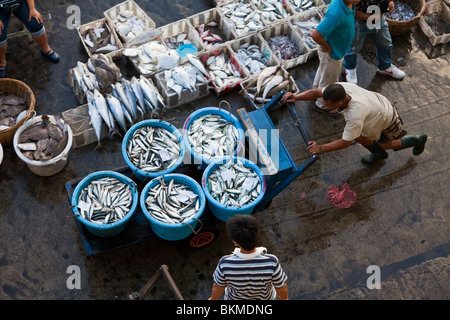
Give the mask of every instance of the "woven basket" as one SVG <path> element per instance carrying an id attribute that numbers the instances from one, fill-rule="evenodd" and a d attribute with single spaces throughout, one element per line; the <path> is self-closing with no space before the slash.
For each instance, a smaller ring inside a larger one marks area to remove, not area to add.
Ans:
<path id="1" fill-rule="evenodd" d="M 0 81 L 0 92 L 4 92 L 17 95 L 25 99 L 28 106 L 28 111 L 25 117 L 21 119 L 18 123 L 11 127 L 0 131 L 0 143 L 4 145 L 11 144 L 13 141 L 14 135 L 17 130 L 31 115 L 34 111 L 35 105 L 35 98 L 34 94 L 30 88 L 24 83 L 18 80 L 13 79 L 9 78 L 2 78 Z"/>
<path id="2" fill-rule="evenodd" d="M 402 2 L 410 6 L 415 12 L 416 16 L 410 20 L 402 21 L 393 20 L 386 18 L 386 20 L 389 26 L 389 30 L 391 35 L 400 35 L 410 31 L 413 26 L 417 24 L 425 9 L 425 0 L 395 0 L 401 2 Z"/>

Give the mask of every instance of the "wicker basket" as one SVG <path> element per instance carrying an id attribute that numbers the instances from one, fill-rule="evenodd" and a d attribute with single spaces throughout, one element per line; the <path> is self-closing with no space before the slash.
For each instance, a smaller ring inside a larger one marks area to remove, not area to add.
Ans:
<path id="1" fill-rule="evenodd" d="M 8 78 L 0 79 L 0 92 L 4 92 L 17 95 L 25 99 L 28 106 L 29 107 L 26 116 L 13 126 L 9 128 L 0 131 L 0 143 L 4 145 L 11 144 L 13 141 L 14 135 L 16 131 L 31 115 L 34 111 L 35 105 L 35 98 L 34 94 L 30 88 L 24 83 L 18 80 Z"/>
<path id="2" fill-rule="evenodd" d="M 414 11 L 416 16 L 410 20 L 402 21 L 393 20 L 385 18 L 389 26 L 389 30 L 391 35 L 400 35 L 410 31 L 413 26 L 417 24 L 425 9 L 425 0 L 396 0 L 404 3 L 410 6 Z"/>

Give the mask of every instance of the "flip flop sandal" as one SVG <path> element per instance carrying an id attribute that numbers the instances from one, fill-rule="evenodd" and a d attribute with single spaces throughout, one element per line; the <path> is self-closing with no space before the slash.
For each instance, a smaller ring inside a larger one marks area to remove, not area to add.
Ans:
<path id="1" fill-rule="evenodd" d="M 51 49 L 46 53 L 45 53 L 41 51 L 41 53 L 42 55 L 47 58 L 51 61 L 55 63 L 57 63 L 59 61 L 59 57 L 57 53 Z"/>
<path id="2" fill-rule="evenodd" d="M 314 105 L 313 108 L 314 110 L 334 116 L 339 115 L 339 113 L 336 109 L 324 107 L 319 107 L 316 105 Z"/>
<path id="3" fill-rule="evenodd" d="M 0 78 L 5 78 L 6 76 L 6 71 L 7 67 L 6 65 L 4 66 L 0 66 Z"/>

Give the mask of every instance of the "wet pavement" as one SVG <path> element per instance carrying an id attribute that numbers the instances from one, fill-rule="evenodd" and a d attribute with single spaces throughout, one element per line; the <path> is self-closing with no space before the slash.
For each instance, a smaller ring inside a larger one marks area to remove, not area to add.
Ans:
<path id="1" fill-rule="evenodd" d="M 426 133 L 429 137 L 424 153 L 414 157 L 410 150 L 389 153 L 388 159 L 370 167 L 363 165 L 359 158 L 368 151 L 359 145 L 321 156 L 313 165 L 274 199 L 268 208 L 255 214 L 261 224 L 261 244 L 278 257 L 287 276 L 290 299 L 450 299 L 450 201 L 448 196 L 450 113 L 448 106 L 450 95 L 449 45 L 435 50 L 426 45 L 422 33 L 418 31 L 394 38 L 393 61 L 407 73 L 405 79 L 398 81 L 376 74 L 375 49 L 369 40 L 358 58 L 358 74 L 361 86 L 385 95 L 397 107 L 409 134 Z M 212 284 L 212 274 L 220 257 L 234 249 L 224 231 L 224 223 L 217 221 L 215 240 L 206 247 L 194 249 L 185 242 L 170 242 L 158 238 L 104 254 L 87 256 L 74 221 L 66 217 L 69 206 L 65 183 L 96 171 L 110 170 L 125 166 L 121 151 L 121 139 L 105 140 L 105 148 L 94 151 L 95 144 L 70 151 L 68 164 L 59 174 L 49 177 L 35 176 L 16 155 L 12 146 L 4 146 L 4 157 L 0 170 L 0 299 L 8 300 L 89 299 L 127 299 L 128 295 L 142 288 L 163 263 L 167 266 L 184 299 L 203 300 L 209 297 Z M 42 59 L 37 44 L 24 38 L 10 40 L 8 55 L 8 77 L 19 79 L 30 86 L 36 97 L 36 111 L 40 114 L 55 114 L 77 107 L 78 103 L 68 82 L 68 71 L 79 61 L 86 62 L 87 56 L 75 30 L 66 28 L 67 8 L 73 1 L 38 1 L 38 9 L 44 17 L 50 44 L 61 56 L 61 63 L 54 65 Z M 156 23 L 158 27 L 211 8 L 211 1 L 186 0 L 168 1 L 137 1 Z M 295 105 L 313 140 L 323 143 L 338 139 L 344 126 L 344 119 L 314 112 L 308 102 Z M 282 108 L 272 113 L 272 117 L 293 159 L 299 164 L 309 157 L 288 111 Z M 248 106 L 245 100 L 235 93 L 217 98 L 212 95 L 168 112 L 165 117 L 180 128 L 188 115 L 198 108 L 217 105 L 222 98 L 229 101 L 233 110 Z M 325 199 L 329 185 L 340 186 L 347 182 L 358 196 L 357 202 L 348 209 L 336 209 Z M 121 1 L 82 1 L 75 2 L 81 7 L 81 24 L 103 18 L 103 12 Z M 310 89 L 319 60 L 315 59 L 291 71 L 301 91 Z M 175 299 L 167 283 L 160 281 L 151 291 L 147 299 L 162 300 Z M 370 290 L 366 284 L 370 264 L 381 267 L 381 289 Z M 68 289 L 66 282 L 69 276 L 67 267 L 77 265 L 81 272 L 81 289 Z M 126 79 L 136 74 L 131 65 L 124 59 L 118 62 Z"/>

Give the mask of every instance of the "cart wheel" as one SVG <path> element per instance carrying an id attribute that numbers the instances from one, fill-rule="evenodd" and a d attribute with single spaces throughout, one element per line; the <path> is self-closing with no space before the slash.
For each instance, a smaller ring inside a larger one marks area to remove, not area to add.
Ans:
<path id="1" fill-rule="evenodd" d="M 202 232 L 192 237 L 189 243 L 190 246 L 195 248 L 199 248 L 207 245 L 213 241 L 214 237 L 214 233 L 210 232 Z"/>

